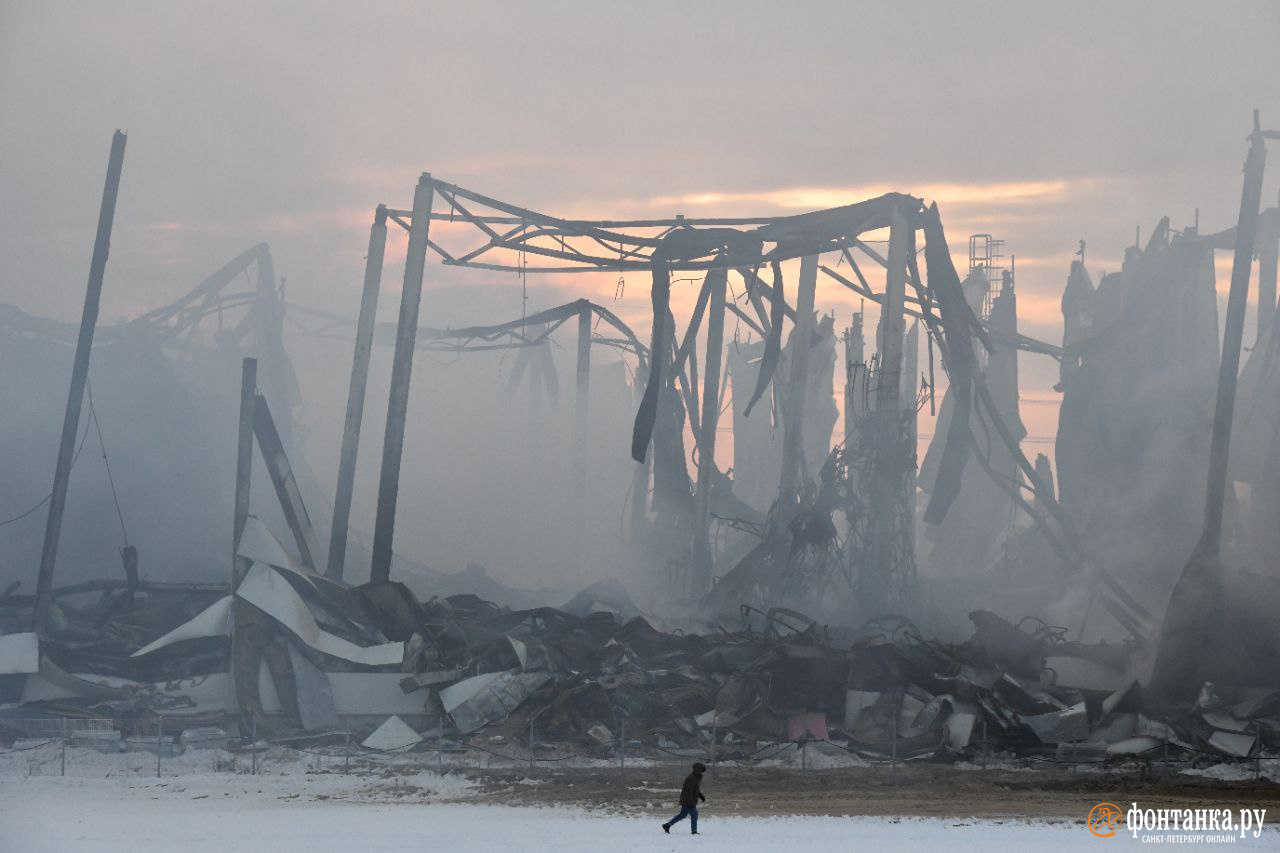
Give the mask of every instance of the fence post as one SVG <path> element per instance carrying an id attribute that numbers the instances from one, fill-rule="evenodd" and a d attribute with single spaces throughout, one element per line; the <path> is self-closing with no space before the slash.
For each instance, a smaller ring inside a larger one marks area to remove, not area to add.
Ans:
<path id="1" fill-rule="evenodd" d="M 251 728 L 252 736 L 251 771 L 253 776 L 257 774 L 257 722 L 256 715 L 253 719 Z"/>
<path id="2" fill-rule="evenodd" d="M 801 742 L 802 770 L 807 770 L 807 745 L 809 738 L 807 731 L 806 734 L 802 737 Z"/>
<path id="3" fill-rule="evenodd" d="M 437 741 L 437 771 L 438 775 L 443 775 L 443 740 L 441 739 Z"/>
<path id="4" fill-rule="evenodd" d="M 345 732 L 344 749 L 344 773 L 349 773 L 350 745 L 351 736 L 349 731 Z"/>
<path id="5" fill-rule="evenodd" d="M 625 770 L 625 757 L 626 745 L 625 722 L 625 717 L 620 724 L 619 751 L 619 765 L 621 770 Z"/>
<path id="6" fill-rule="evenodd" d="M 156 764 L 157 770 L 157 777 L 161 776 L 162 735 L 162 716 L 157 713 L 157 748 L 156 752 L 157 760 Z"/>
<path id="7" fill-rule="evenodd" d="M 718 748 L 717 750 L 718 734 L 718 718 L 713 715 L 713 729 L 710 749 L 711 765 L 713 770 L 717 768 Z M 714 709 L 712 714 L 715 714 Z"/>
<path id="8" fill-rule="evenodd" d="M 987 765 L 988 749 L 988 736 L 987 729 L 988 725 L 986 720 L 984 718 L 982 728 L 982 756 L 981 767 L 985 770 Z"/>
<path id="9" fill-rule="evenodd" d="M 529 741 L 528 745 L 529 753 L 529 771 L 532 772 L 534 767 L 534 722 L 531 716 L 529 723 Z"/>
<path id="10" fill-rule="evenodd" d="M 61 756 L 61 775 L 65 777 L 66 761 L 66 752 L 68 732 L 67 718 L 63 716 L 62 721 Z"/>
<path id="11" fill-rule="evenodd" d="M 892 720 L 891 762 L 891 777 L 896 784 L 896 751 L 898 735 L 898 713 L 894 713 Z"/>

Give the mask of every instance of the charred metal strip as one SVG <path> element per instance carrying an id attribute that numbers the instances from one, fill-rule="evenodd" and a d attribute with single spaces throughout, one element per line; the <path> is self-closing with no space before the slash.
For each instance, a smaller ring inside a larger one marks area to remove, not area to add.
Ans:
<path id="1" fill-rule="evenodd" d="M 635 418 L 631 451 L 632 458 L 638 462 L 644 462 L 652 436 L 657 414 L 658 397 L 663 380 L 663 364 L 668 346 L 666 332 L 670 293 L 670 276 L 666 261 L 659 259 L 652 262 L 652 278 L 651 297 L 653 317 L 650 351 L 654 356 L 650 361 L 650 371 L 647 385 Z"/>
<path id="2" fill-rule="evenodd" d="M 765 330 L 758 325 L 757 322 L 738 306 L 730 302 L 727 305 L 727 310 L 733 313 L 746 324 L 750 329 L 758 334 L 763 338 L 766 334 Z"/>
<path id="3" fill-rule="evenodd" d="M 727 269 L 708 272 L 706 286 L 710 291 L 710 301 L 702 408 L 697 444 L 698 454 L 698 476 L 695 498 L 690 586 L 693 593 L 700 596 L 711 586 L 712 555 L 708 529 L 712 483 L 716 470 L 715 459 L 716 432 L 720 410 L 720 372 L 723 349 L 725 294 L 727 283 Z"/>
<path id="4" fill-rule="evenodd" d="M 761 332 L 763 338 L 770 326 L 768 315 L 764 307 L 760 289 L 757 285 L 759 281 L 757 269 L 739 269 L 738 271 L 744 282 L 744 289 L 749 301 L 756 313 L 759 323 L 758 327 Z"/>
<path id="5" fill-rule="evenodd" d="M 762 281 L 754 271 L 739 271 L 743 273 L 745 279 L 750 276 L 749 282 L 751 287 L 762 293 L 767 294 L 772 298 L 774 289 L 769 283 Z M 784 297 L 782 304 L 782 309 L 785 317 L 792 320 L 794 322 L 796 318 L 795 308 L 787 304 Z M 774 262 L 774 267 L 778 262 Z M 780 280 L 780 277 L 774 280 Z"/>
<path id="6" fill-rule="evenodd" d="M 972 442 L 970 419 L 973 384 L 977 369 L 970 324 L 972 313 L 968 310 L 960 281 L 952 262 L 937 207 L 935 202 L 919 218 L 926 237 L 925 256 L 928 267 L 928 286 L 938 300 L 944 334 L 950 379 L 949 393 L 955 402 L 955 408 L 943 448 L 943 454 L 924 518 L 927 524 L 940 524 L 960 491 L 963 470 L 971 454 Z"/>
<path id="7" fill-rule="evenodd" d="M 283 444 L 266 400 L 262 395 L 258 394 L 255 398 L 253 431 L 285 518 L 293 535 L 302 564 L 313 571 L 316 567 L 316 537 Z"/>
<path id="8" fill-rule="evenodd" d="M 680 388 L 688 415 L 689 423 L 693 436 L 700 435 L 700 412 L 698 404 L 699 392 L 699 374 L 697 353 L 695 349 L 689 351 L 685 361 L 684 370 L 674 371 L 674 376 L 679 380 Z M 669 325 L 674 329 L 674 320 L 669 315 Z"/>
<path id="9" fill-rule="evenodd" d="M 673 367 L 673 372 L 678 373 L 684 369 L 685 363 L 690 356 L 711 294 L 713 278 L 713 273 L 708 273 L 701 288 L 683 340 L 676 352 Z"/>
<path id="10" fill-rule="evenodd" d="M 755 389 L 743 411 L 744 417 L 749 415 L 756 402 L 761 398 L 771 382 L 781 356 L 781 345 L 782 327 L 786 308 L 784 290 L 784 283 L 779 262 L 775 261 L 772 265 L 774 284 L 772 289 L 770 333 L 766 340 Z"/>
<path id="11" fill-rule="evenodd" d="M 858 284 L 851 281 L 826 265 L 820 265 L 820 269 L 827 275 L 854 292 L 878 304 L 883 304 L 884 297 L 868 289 L 864 289 Z M 904 315 L 923 320 L 924 315 L 921 311 L 909 308 L 904 308 Z M 905 301 L 919 305 L 918 297 L 906 297 Z"/>

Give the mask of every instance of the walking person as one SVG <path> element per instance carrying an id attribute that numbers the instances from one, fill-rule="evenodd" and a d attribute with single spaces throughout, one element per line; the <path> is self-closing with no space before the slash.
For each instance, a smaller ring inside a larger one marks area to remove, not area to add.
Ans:
<path id="1" fill-rule="evenodd" d="M 665 833 L 670 833 L 671 826 L 688 816 L 690 820 L 691 834 L 698 834 L 698 803 L 707 801 L 700 788 L 706 766 L 700 762 L 695 762 L 692 766 L 692 771 L 685 779 L 682 788 L 679 801 L 681 808 L 680 813 L 669 821 L 661 825 Z"/>

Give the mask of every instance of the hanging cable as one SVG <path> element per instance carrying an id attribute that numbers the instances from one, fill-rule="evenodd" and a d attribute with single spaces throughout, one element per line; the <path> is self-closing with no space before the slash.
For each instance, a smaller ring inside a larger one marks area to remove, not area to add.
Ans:
<path id="1" fill-rule="evenodd" d="M 129 544 L 126 528 L 103 437 L 98 416 L 94 405 L 91 382 L 86 381 L 86 386 L 90 418 L 95 428 L 99 442 L 112 496 L 122 533 L 123 546 L 127 548 Z"/>
<path id="2" fill-rule="evenodd" d="M 25 511 L 15 516 L 0 522 L 0 528 L 21 520 L 29 516 L 45 505 L 51 499 L 52 491 L 35 504 Z M 81 438 L 72 460 L 72 468 L 74 468 L 75 463 L 83 449 L 88 436 L 89 427 L 86 422 L 84 433 Z"/>

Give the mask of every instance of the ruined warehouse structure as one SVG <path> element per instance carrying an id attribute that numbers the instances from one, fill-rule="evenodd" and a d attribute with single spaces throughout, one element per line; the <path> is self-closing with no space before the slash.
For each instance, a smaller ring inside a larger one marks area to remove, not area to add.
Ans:
<path id="1" fill-rule="evenodd" d="M 1168 748 L 1245 757 L 1280 745 L 1280 696 L 1254 668 L 1228 667 L 1215 689 L 1204 676 L 1220 659 L 1177 649 L 1169 624 L 1206 628 L 1177 591 L 1223 573 L 1196 568 L 1222 556 L 1185 533 L 1226 501 L 1221 401 L 1233 322 L 1218 353 L 1211 252 L 1226 241 L 1251 258 L 1252 221 L 1212 238 L 1161 228 L 1095 289 L 1082 263 L 1070 272 L 1062 347 L 1031 340 L 1017 330 L 1015 281 L 988 234 L 971 241 L 968 277 L 956 273 L 937 206 L 901 193 L 790 217 L 600 221 L 560 220 L 422 174 L 408 209 L 379 206 L 373 217 L 360 315 L 354 324 L 310 312 L 315 323 L 355 343 L 328 548 L 303 499 L 315 489 L 289 432 L 294 391 L 278 328 L 284 310 L 264 247 L 253 251 L 259 282 L 253 294 L 222 294 L 246 262 L 240 258 L 176 305 L 93 337 L 114 199 L 111 174 L 73 371 L 71 401 L 86 387 L 88 355 L 130 340 L 239 378 L 237 439 L 218 438 L 236 476 L 218 483 L 220 565 L 191 585 L 143 581 L 126 547 L 123 579 L 53 585 L 68 476 L 83 425 L 78 405 L 68 406 L 35 594 L 0 594 L 0 716 L 106 716 L 142 727 L 159 714 L 190 731 L 324 740 L 357 732 L 372 749 L 411 748 L 425 738 L 532 740 L 611 750 L 637 739 L 656 748 L 706 750 L 729 759 L 782 739 L 820 738 L 867 756 L 971 755 L 996 749 L 1117 759 Z M 593 487 L 588 459 L 593 349 L 604 345 L 635 360 L 626 554 L 647 572 L 666 571 L 675 597 L 691 603 L 666 623 L 641 611 L 617 580 L 596 583 L 554 608 L 542 597 L 492 584 L 481 571 L 429 576 L 428 596 L 416 595 L 393 548 L 415 351 L 513 349 L 512 380 L 558 394 L 550 336 L 563 326 L 575 332 L 569 515 L 582 520 Z M 437 330 L 418 322 L 428 256 L 454 267 L 519 273 L 638 272 L 650 278 L 651 328 L 644 339 L 606 307 L 583 299 L 493 325 Z M 1082 618 L 1123 630 L 1124 643 L 1086 643 L 1035 617 L 1015 623 L 975 606 L 967 641 L 924 640 L 940 613 L 917 561 L 985 590 L 992 566 L 1013 555 L 1057 577 L 1047 592 Z M 352 496 L 373 346 L 394 346 L 367 583 L 353 584 Z M 1251 483 L 1258 507 L 1270 498 L 1275 418 L 1267 420 L 1275 262 L 1271 253 L 1271 301 L 1241 383 L 1249 414 L 1236 419 L 1233 477 Z M 1017 352 L 1060 358 L 1063 396 L 1056 490 L 1045 460 L 1029 461 L 1020 447 Z M 389 225 L 409 233 L 398 324 L 378 330 L 375 315 Z M 818 273 L 881 307 L 875 331 L 858 314 L 846 329 L 814 309 Z M 6 345 L 69 345 L 70 332 L 9 312 Z M 917 472 L 917 412 L 934 401 L 939 372 L 947 377 L 936 436 Z M 186 331 L 236 308 L 241 319 L 220 326 L 215 353 L 183 349 Z M 672 278 L 689 273 L 699 285 L 687 318 L 672 311 Z M 733 466 L 718 466 L 716 444 L 730 388 Z M 1174 599 L 1163 632 L 1150 591 L 1163 583 Z M 250 513 L 250 497 L 270 484 L 270 513 Z M 832 396 L 836 375 L 843 383 L 843 430 Z M 454 586 L 461 579 L 480 584 L 499 602 Z M 759 340 L 727 340 L 727 319 Z M 1161 691 L 1143 697 L 1154 657 Z M 1196 553 L 1181 581 L 1168 569 Z M 1231 612 L 1231 584 L 1214 612 Z M 888 231 L 883 252 L 865 238 Z"/>

